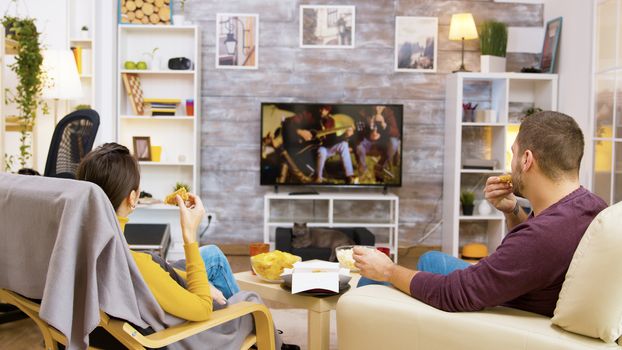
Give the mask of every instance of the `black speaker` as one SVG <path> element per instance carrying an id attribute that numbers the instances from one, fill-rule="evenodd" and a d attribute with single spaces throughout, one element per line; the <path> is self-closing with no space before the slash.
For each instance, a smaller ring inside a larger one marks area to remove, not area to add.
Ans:
<path id="1" fill-rule="evenodd" d="M 168 68 L 172 70 L 191 70 L 193 65 L 191 60 L 187 58 L 183 57 L 177 57 L 169 59 L 168 64 Z"/>

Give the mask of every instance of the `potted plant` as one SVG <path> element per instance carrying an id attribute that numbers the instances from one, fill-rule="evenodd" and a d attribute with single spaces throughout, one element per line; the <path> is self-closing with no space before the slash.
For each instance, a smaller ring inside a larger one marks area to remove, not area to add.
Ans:
<path id="1" fill-rule="evenodd" d="M 500 72 L 505 72 L 506 63 L 507 33 L 507 26 L 505 23 L 493 21 L 486 21 L 481 26 L 479 35 L 480 39 L 481 61 L 481 73 Z"/>
<path id="2" fill-rule="evenodd" d="M 20 127 L 19 146 L 20 153 L 17 160 L 21 168 L 27 167 L 27 163 L 32 157 L 32 130 L 35 125 L 38 109 L 42 106 L 43 114 L 47 113 L 47 106 L 42 100 L 41 95 L 44 85 L 43 58 L 41 46 L 39 39 L 39 33 L 32 18 L 21 18 L 6 16 L 2 19 L 2 23 L 5 28 L 7 37 L 17 42 L 17 54 L 15 58 L 15 62 L 9 65 L 10 69 L 17 74 L 18 80 L 17 87 L 7 92 L 5 101 L 16 105 Z"/>
<path id="3" fill-rule="evenodd" d="M 475 196 L 474 192 L 465 190 L 466 191 L 462 191 L 460 196 L 460 200 L 462 207 L 463 215 L 469 215 L 467 216 L 473 215 L 474 204 Z"/>
<path id="4" fill-rule="evenodd" d="M 84 25 L 81 27 L 80 34 L 82 39 L 88 39 L 89 37 L 89 30 L 88 26 Z"/>

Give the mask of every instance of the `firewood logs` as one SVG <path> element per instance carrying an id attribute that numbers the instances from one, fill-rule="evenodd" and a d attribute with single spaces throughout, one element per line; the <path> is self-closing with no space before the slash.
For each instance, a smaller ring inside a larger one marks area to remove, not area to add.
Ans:
<path id="1" fill-rule="evenodd" d="M 171 15 L 170 4 L 171 0 L 121 0 L 121 23 L 146 24 L 162 24 L 169 25 L 171 21 Z"/>

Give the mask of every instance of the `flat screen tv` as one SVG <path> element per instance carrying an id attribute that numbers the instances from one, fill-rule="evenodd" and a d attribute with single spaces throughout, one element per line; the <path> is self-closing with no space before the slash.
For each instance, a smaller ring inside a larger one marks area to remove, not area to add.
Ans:
<path id="1" fill-rule="evenodd" d="M 261 146 L 260 179 L 261 185 L 356 186 L 401 186 L 402 164 L 403 106 L 390 104 L 357 104 L 261 103 Z"/>

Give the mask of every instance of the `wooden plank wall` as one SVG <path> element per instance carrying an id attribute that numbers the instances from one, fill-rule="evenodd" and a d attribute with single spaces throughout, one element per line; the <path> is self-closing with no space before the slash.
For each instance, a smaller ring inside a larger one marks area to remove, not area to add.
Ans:
<path id="1" fill-rule="evenodd" d="M 263 194 L 273 189 L 259 186 L 259 161 L 260 103 L 264 101 L 289 101 L 339 103 L 395 103 L 404 105 L 403 172 L 403 187 L 392 191 L 400 196 L 400 246 L 408 246 L 420 238 L 425 227 L 441 219 L 443 159 L 445 76 L 460 64 L 460 43 L 447 40 L 451 13 L 472 12 L 477 23 L 487 19 L 503 21 L 512 26 L 543 26 L 543 5 L 529 4 L 495 3 L 490 0 L 363 0 L 342 1 L 276 0 L 187 0 L 185 17 L 202 27 L 202 64 L 201 195 L 210 210 L 216 213 L 208 239 L 217 243 L 239 243 L 262 240 Z M 299 49 L 299 8 L 300 4 L 350 4 L 356 6 L 356 49 Z M 259 70 L 253 71 L 215 69 L 215 14 L 226 13 L 256 13 L 260 15 Z M 438 56 L 438 72 L 434 74 L 394 72 L 394 16 L 435 16 L 439 18 Z M 517 71 L 520 67 L 536 64 L 537 58 L 534 54 L 510 53 L 508 57 L 508 71 Z M 474 70 L 479 70 L 479 42 L 475 40 L 466 42 L 466 66 Z M 425 244 L 440 245 L 440 229 Z"/>

